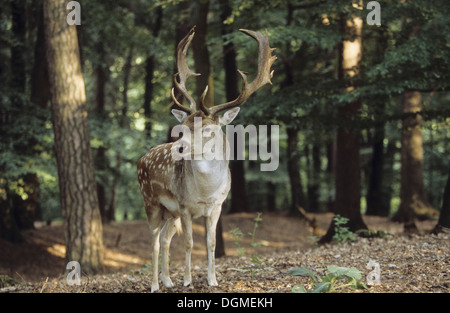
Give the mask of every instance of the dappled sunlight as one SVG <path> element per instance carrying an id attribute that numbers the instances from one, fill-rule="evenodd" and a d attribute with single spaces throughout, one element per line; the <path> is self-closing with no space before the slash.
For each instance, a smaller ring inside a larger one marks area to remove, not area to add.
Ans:
<path id="1" fill-rule="evenodd" d="M 113 250 L 107 249 L 105 249 L 105 254 L 104 265 L 110 267 L 117 269 L 123 268 L 132 265 L 137 265 L 144 266 L 144 265 L 149 263 L 149 261 L 134 255 L 130 255 L 118 252 Z"/>
<path id="2" fill-rule="evenodd" d="M 46 249 L 49 253 L 57 257 L 64 258 L 66 253 L 66 248 L 64 245 L 58 244 L 54 244 Z"/>
<path id="3" fill-rule="evenodd" d="M 142 266 L 150 262 L 146 260 L 135 255 L 126 254 L 106 248 L 105 247 L 104 264 L 105 266 L 115 268 L 113 269 L 118 269 L 126 267 L 130 265 L 138 265 Z M 61 244 L 54 244 L 46 248 L 46 251 L 55 256 L 64 259 L 66 252 L 66 247 Z"/>

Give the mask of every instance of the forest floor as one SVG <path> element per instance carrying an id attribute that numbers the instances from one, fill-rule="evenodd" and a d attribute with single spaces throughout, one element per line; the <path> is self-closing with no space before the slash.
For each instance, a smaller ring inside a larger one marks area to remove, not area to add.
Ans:
<path id="1" fill-rule="evenodd" d="M 196 220 L 193 227 L 194 237 L 194 247 L 192 257 L 192 286 L 183 287 L 183 274 L 184 252 L 182 236 L 175 236 L 170 249 L 171 277 L 176 287 L 169 289 L 161 288 L 160 292 L 207 293 L 223 292 L 262 293 L 268 292 L 291 293 L 294 286 L 303 285 L 307 289 L 313 288 L 313 281 L 307 277 L 289 275 L 288 269 L 303 267 L 310 269 L 322 276 L 326 274 L 328 266 L 354 267 L 362 273 L 361 282 L 366 283 L 366 278 L 373 269 L 367 268 L 368 261 L 375 260 L 380 266 L 380 283 L 365 289 L 342 288 L 339 292 L 407 293 L 412 292 L 450 292 L 450 234 L 434 235 L 430 233 L 437 221 L 418 221 L 419 232 L 414 234 L 404 234 L 402 225 L 379 217 L 363 216 L 370 230 L 382 230 L 391 234 L 382 238 L 358 238 L 356 242 L 340 244 L 332 243 L 318 246 L 310 228 L 304 220 L 281 215 L 263 214 L 253 236 L 256 213 L 247 214 L 224 215 L 222 221 L 226 251 L 226 256 L 215 260 L 219 287 L 208 287 L 206 279 L 207 267 L 203 220 Z M 67 285 L 64 260 L 65 250 L 62 225 L 45 226 L 24 232 L 25 242 L 21 244 L 13 244 L 0 240 L 0 292 L 150 292 L 151 283 L 150 236 L 146 221 L 129 221 L 104 225 L 105 262 L 105 272 L 93 276 L 81 275 L 81 285 Z M 318 235 L 324 234 L 332 218 L 331 214 L 307 214 L 316 218 L 318 225 Z M 243 234 L 239 239 L 232 235 L 238 228 Z"/>

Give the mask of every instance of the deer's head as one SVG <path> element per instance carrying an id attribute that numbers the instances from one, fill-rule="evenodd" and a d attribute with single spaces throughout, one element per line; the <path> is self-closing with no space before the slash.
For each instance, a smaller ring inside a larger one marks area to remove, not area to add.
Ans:
<path id="1" fill-rule="evenodd" d="M 181 124 L 181 128 L 175 129 L 174 135 L 178 136 L 180 129 L 183 134 L 189 133 L 190 138 L 181 138 L 179 144 L 174 146 L 178 155 L 188 155 L 194 159 L 205 157 L 210 160 L 212 152 L 216 156 L 224 154 L 217 151 L 217 145 L 209 145 L 212 147 L 204 147 L 213 140 L 217 144 L 226 143 L 225 137 L 221 129 L 221 127 L 230 123 L 234 120 L 240 110 L 239 106 L 257 90 L 267 83 L 271 84 L 271 80 L 273 73 L 270 69 L 277 56 L 270 55 L 275 48 L 270 48 L 267 31 L 264 35 L 258 32 L 241 29 L 240 31 L 255 39 L 257 41 L 259 49 L 258 56 L 258 72 L 254 80 L 248 84 L 246 72 L 238 71 L 243 80 L 241 93 L 235 100 L 210 107 L 205 106 L 205 98 L 208 91 L 207 85 L 201 97 L 198 106 L 194 99 L 187 90 L 186 85 L 186 81 L 191 77 L 201 75 L 189 69 L 187 62 L 187 52 L 195 33 L 195 25 L 186 36 L 179 43 L 177 49 L 177 63 L 178 71 L 174 76 L 174 88 L 172 88 L 172 113 Z M 179 101 L 175 95 L 175 90 L 188 101 L 189 107 L 185 106 Z M 218 114 L 223 111 L 227 111 L 223 114 Z"/>

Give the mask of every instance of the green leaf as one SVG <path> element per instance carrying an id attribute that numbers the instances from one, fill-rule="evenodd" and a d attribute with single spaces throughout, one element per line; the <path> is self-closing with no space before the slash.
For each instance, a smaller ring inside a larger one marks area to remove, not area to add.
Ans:
<path id="1" fill-rule="evenodd" d="M 306 288 L 302 285 L 297 285 L 293 287 L 292 290 L 293 293 L 307 293 L 307 292 Z"/>
<path id="2" fill-rule="evenodd" d="M 351 286 L 355 289 L 368 289 L 368 286 L 366 284 L 359 282 L 356 281 L 354 285 Z"/>
<path id="3" fill-rule="evenodd" d="M 298 267 L 300 268 L 296 268 L 288 270 L 289 273 L 294 276 L 308 276 L 308 275 L 314 278 L 315 274 L 315 272 L 306 268 L 302 267 Z"/>
<path id="4" fill-rule="evenodd" d="M 330 286 L 331 288 L 331 283 L 329 282 L 321 282 L 323 283 L 318 283 L 312 291 L 312 293 L 321 293 L 329 291 Z"/>
<path id="5" fill-rule="evenodd" d="M 348 277 L 357 280 L 361 279 L 362 276 L 360 271 L 353 267 L 349 268 L 344 267 L 340 267 L 332 265 L 326 267 L 333 275 L 340 277 Z"/>

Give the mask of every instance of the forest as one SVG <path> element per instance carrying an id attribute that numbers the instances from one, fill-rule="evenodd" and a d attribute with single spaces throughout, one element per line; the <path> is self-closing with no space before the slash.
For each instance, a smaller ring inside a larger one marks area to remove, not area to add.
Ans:
<path id="1" fill-rule="evenodd" d="M 239 30 L 246 29 L 267 34 L 275 57 L 272 80 L 243 103 L 233 125 L 277 126 L 278 165 L 274 171 L 261 171 L 261 165 L 268 162 L 259 155 L 251 158 L 250 143 L 246 142 L 243 160 L 230 160 L 231 190 L 222 207 L 222 215 L 218 222 L 216 257 L 228 257 L 228 245 L 241 245 L 237 232 L 228 221 L 250 216 L 255 230 L 260 222 L 275 223 L 270 231 L 260 227 L 261 240 L 277 231 L 277 218 L 298 222 L 324 251 L 333 251 L 340 222 L 344 219 L 347 231 L 359 235 L 358 244 L 364 246 L 384 235 L 367 221 L 372 218 L 401 227 L 398 236 L 410 236 L 412 241 L 443 239 L 437 248 L 446 260 L 440 273 L 443 283 L 438 287 L 450 291 L 449 252 L 450 208 L 450 3 L 446 0 L 387 0 L 373 1 L 351 0 L 143 0 L 124 1 L 6 0 L 0 4 L 0 166 L 0 290 L 3 278 L 15 276 L 13 251 L 30 242 L 30 238 L 57 226 L 64 250 L 56 275 L 60 275 L 69 261 L 78 260 L 85 276 L 103 273 L 108 246 L 105 229 L 137 222 L 145 224 L 147 219 L 136 170 L 138 160 L 152 147 L 172 141 L 171 130 L 178 122 L 171 113 L 173 78 L 177 70 L 177 45 L 195 25 L 195 35 L 188 53 L 188 64 L 199 76 L 188 80 L 187 89 L 194 99 L 201 99 L 209 107 L 236 99 L 243 83 L 238 68 L 253 78 L 258 69 L 258 45 Z M 34 291 L 44 290 L 46 273 Z M 113 239 L 116 248 L 125 235 Z M 151 250 L 149 245 L 145 252 L 150 260 Z"/>

